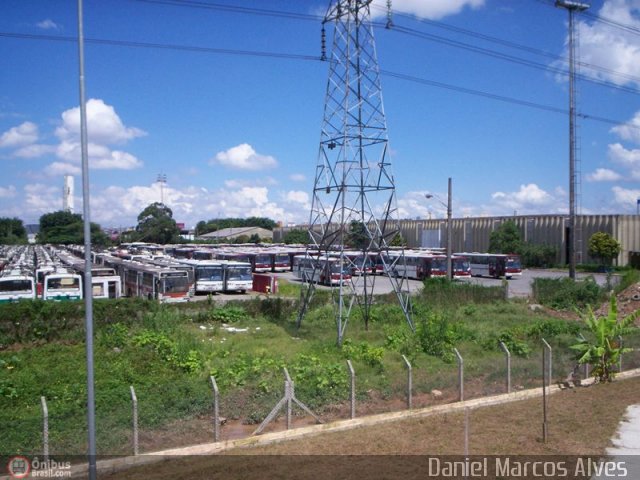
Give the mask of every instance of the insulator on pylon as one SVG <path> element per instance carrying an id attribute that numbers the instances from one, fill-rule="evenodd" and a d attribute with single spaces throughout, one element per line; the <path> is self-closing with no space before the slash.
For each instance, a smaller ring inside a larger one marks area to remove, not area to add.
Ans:
<path id="1" fill-rule="evenodd" d="M 392 2 L 391 0 L 387 0 L 387 19 L 386 26 L 385 28 L 389 29 L 393 26 L 392 15 L 392 10 L 391 8 Z"/>
<path id="2" fill-rule="evenodd" d="M 321 33 L 321 61 L 326 61 L 326 33 L 325 28 L 323 22 Z"/>

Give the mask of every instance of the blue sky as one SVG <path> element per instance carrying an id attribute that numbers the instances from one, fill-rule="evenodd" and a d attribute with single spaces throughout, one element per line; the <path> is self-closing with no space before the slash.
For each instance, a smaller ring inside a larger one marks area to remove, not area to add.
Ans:
<path id="1" fill-rule="evenodd" d="M 191 227 L 200 220 L 222 217 L 266 216 L 287 224 L 308 222 L 328 71 L 327 63 L 319 61 L 321 18 L 329 0 L 283 1 L 84 0 L 86 95 L 89 127 L 91 218 L 104 226 L 136 225 L 136 216 L 147 205 L 162 198 L 173 209 L 175 219 Z M 568 107 L 568 82 L 557 71 L 566 67 L 567 13 L 548 0 L 392 0 L 394 29 L 375 28 L 377 55 L 382 75 L 382 87 L 399 209 L 403 218 L 443 217 L 441 202 L 424 198 L 428 191 L 445 201 L 448 176 L 453 178 L 453 216 L 566 213 L 568 209 L 568 116 L 562 112 Z M 75 211 L 82 212 L 78 125 L 79 112 L 77 43 L 77 2 L 73 0 L 2 0 L 0 12 L 0 216 L 20 217 L 26 223 L 36 223 L 41 215 L 62 208 L 63 175 L 72 174 L 75 180 Z M 578 108 L 580 121 L 581 212 L 634 214 L 640 189 L 640 0 L 594 0 L 587 15 L 579 15 L 581 75 Z M 384 0 L 374 0 L 375 22 L 385 24 Z M 158 174 L 166 174 L 166 184 L 157 183 Z M 327 46 L 331 45 L 332 28 L 327 29 Z M 413 77 L 417 82 L 397 78 L 397 74 Z M 255 14 L 258 8 L 275 14 Z M 268 55 L 240 54 L 262 51 Z"/>

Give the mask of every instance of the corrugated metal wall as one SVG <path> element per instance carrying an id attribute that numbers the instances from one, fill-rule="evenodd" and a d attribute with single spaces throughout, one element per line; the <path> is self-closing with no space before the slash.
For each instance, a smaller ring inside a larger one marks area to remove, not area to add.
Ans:
<path id="1" fill-rule="evenodd" d="M 557 248 L 558 254 L 556 261 L 560 263 L 567 263 L 567 246 L 566 229 L 568 217 L 563 215 L 528 216 L 457 218 L 452 219 L 452 246 L 454 251 L 468 251 L 487 252 L 490 234 L 505 221 L 510 220 L 514 221 L 520 230 L 522 238 L 529 243 L 550 245 Z M 588 239 L 596 232 L 605 232 L 611 235 L 621 243 L 622 251 L 617 260 L 618 265 L 628 265 L 631 251 L 640 251 L 640 215 L 578 215 L 576 219 L 577 239 L 577 258 L 579 263 L 596 263 L 588 254 Z M 429 220 L 400 220 L 400 229 L 409 247 L 421 247 L 424 235 L 429 235 L 429 230 L 440 230 L 441 247 L 446 247 L 446 220 L 439 219 Z M 274 229 L 274 242 L 281 242 L 286 232 L 295 228 L 307 229 L 304 226 Z"/>

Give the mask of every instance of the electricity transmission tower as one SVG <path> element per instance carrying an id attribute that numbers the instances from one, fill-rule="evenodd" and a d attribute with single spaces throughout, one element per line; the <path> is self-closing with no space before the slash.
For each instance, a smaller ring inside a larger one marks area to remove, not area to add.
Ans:
<path id="1" fill-rule="evenodd" d="M 373 32 L 370 20 L 370 0 L 332 0 L 323 22 L 322 57 L 329 61 L 329 74 L 309 225 L 310 245 L 306 253 L 313 259 L 313 274 L 309 276 L 308 288 L 303 290 L 298 320 L 299 327 L 315 289 L 313 281 L 323 266 L 320 260 L 329 256 L 338 257 L 344 266 L 340 273 L 340 285 L 332 288 L 333 305 L 336 317 L 337 342 L 340 346 L 353 306 L 360 306 L 366 328 L 368 324 L 376 277 L 370 266 L 371 259 L 378 258 L 392 285 L 409 326 L 413 329 L 410 311 L 408 287 L 403 249 L 389 252 L 389 245 L 399 233 L 399 228 L 394 179 L 391 170 L 387 132 Z M 329 59 L 325 54 L 325 27 L 328 23 L 333 25 L 333 43 Z M 347 278 L 353 272 L 361 273 Z"/>

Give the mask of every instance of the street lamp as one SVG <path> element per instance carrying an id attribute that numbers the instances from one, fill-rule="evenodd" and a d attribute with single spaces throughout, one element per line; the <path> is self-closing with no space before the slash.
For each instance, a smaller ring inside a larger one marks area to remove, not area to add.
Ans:
<path id="1" fill-rule="evenodd" d="M 452 180 L 450 176 L 448 179 L 448 195 L 446 204 L 438 197 L 433 194 L 425 194 L 426 199 L 430 199 L 434 198 L 446 208 L 447 216 L 447 242 L 446 246 L 447 266 L 447 275 L 449 279 L 453 279 L 452 264 L 452 224 L 451 220 L 452 214 Z"/>

